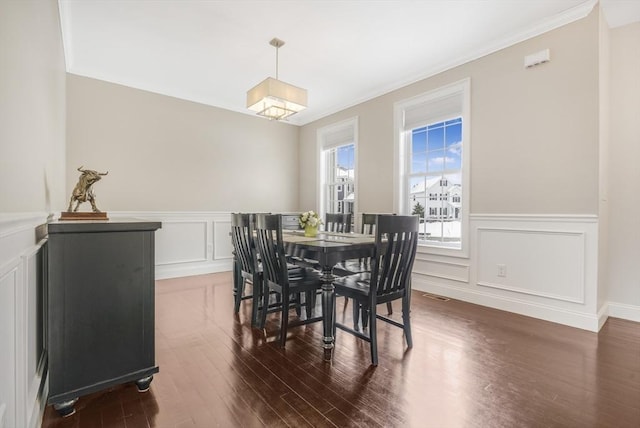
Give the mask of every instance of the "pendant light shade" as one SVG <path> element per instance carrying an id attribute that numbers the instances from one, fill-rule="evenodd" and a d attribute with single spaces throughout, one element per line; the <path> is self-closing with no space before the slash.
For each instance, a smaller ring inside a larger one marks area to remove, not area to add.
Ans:
<path id="1" fill-rule="evenodd" d="M 275 37 L 270 43 L 272 46 L 276 47 L 276 78 L 268 77 L 260 83 L 252 88 L 247 93 L 247 108 L 271 120 L 282 120 L 296 113 L 305 109 L 307 105 L 307 90 L 291 85 L 278 79 L 278 49 L 285 43 Z"/>

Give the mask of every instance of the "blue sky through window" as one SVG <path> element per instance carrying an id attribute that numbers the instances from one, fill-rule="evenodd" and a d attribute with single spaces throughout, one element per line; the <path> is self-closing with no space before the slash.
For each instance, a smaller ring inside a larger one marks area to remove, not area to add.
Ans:
<path id="1" fill-rule="evenodd" d="M 338 166 L 347 169 L 355 169 L 355 163 L 354 150 L 355 146 L 352 144 L 348 144 L 350 145 L 341 146 L 336 149 L 337 155 L 337 160 Z"/>
<path id="2" fill-rule="evenodd" d="M 461 168 L 462 127 L 462 119 L 458 118 L 453 120 L 445 121 L 412 130 L 412 140 L 411 173 L 422 173 L 438 175 L 444 174 Z"/>

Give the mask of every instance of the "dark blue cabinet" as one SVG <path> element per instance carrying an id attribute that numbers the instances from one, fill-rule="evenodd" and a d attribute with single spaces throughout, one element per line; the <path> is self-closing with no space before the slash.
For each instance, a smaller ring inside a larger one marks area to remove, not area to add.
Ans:
<path id="1" fill-rule="evenodd" d="M 147 390 L 154 373 L 159 372 L 155 362 L 154 323 L 154 233 L 162 224 L 158 222 L 123 221 L 88 222 L 56 222 L 48 224 L 48 302 L 47 321 L 49 388 L 48 401 L 63 415 L 72 414 L 77 398 L 118 384 L 135 381 L 140 391 Z"/>

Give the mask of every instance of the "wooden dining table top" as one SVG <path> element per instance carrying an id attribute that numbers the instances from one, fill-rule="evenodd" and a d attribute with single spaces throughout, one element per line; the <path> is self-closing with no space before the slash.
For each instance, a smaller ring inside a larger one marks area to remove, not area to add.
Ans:
<path id="1" fill-rule="evenodd" d="M 283 241 L 289 247 L 287 252 L 297 255 L 317 260 L 323 267 L 328 268 L 332 267 L 339 262 L 345 260 L 369 256 L 373 251 L 375 244 L 375 237 L 371 235 L 352 233 L 324 232 L 318 232 L 317 236 L 313 237 L 308 237 L 304 236 L 304 231 L 287 230 L 283 232 Z"/>

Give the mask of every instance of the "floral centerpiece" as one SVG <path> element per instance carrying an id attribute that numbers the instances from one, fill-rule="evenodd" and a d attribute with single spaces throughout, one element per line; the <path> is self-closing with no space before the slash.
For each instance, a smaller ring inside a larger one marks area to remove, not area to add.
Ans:
<path id="1" fill-rule="evenodd" d="M 299 219 L 299 223 L 301 227 L 305 229 L 305 236 L 311 237 L 315 237 L 317 234 L 317 230 L 319 225 L 323 224 L 323 223 L 318 214 L 311 210 L 300 214 Z"/>

